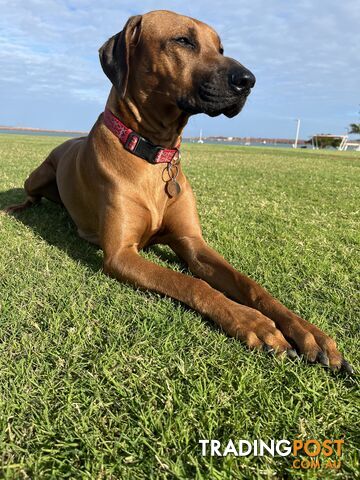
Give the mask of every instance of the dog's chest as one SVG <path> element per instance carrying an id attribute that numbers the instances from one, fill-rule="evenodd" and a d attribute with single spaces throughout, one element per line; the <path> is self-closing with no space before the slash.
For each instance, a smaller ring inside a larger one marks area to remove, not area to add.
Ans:
<path id="1" fill-rule="evenodd" d="M 164 223 L 164 218 L 168 200 L 168 198 L 165 193 L 163 196 L 150 198 L 145 206 L 146 214 L 146 219 L 143 225 L 143 231 L 141 237 L 141 243 L 140 241 L 142 247 L 151 242 L 152 238 L 158 234 L 162 230 Z"/>
<path id="2" fill-rule="evenodd" d="M 163 195 L 164 198 L 159 199 L 155 199 L 148 205 L 150 217 L 149 215 L 148 227 L 148 231 L 151 236 L 157 233 L 161 228 L 163 224 L 164 215 L 166 210 L 167 198 Z"/>

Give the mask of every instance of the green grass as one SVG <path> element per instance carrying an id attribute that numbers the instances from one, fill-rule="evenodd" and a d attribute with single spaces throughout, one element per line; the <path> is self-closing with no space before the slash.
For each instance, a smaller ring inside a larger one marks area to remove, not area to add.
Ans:
<path id="1" fill-rule="evenodd" d="M 41 206 L 12 217 L 0 213 L 0 446 L 3 478 L 12 479 L 153 479 L 225 479 L 310 478 L 358 478 L 359 418 L 358 380 L 352 381 L 342 375 L 335 375 L 321 366 L 272 358 L 260 352 L 249 352 L 241 343 L 229 338 L 196 313 L 174 301 L 149 292 L 134 291 L 101 273 L 102 253 L 79 238 L 65 210 L 45 200 Z M 335 337 L 346 357 L 359 371 L 359 298 L 355 296 L 359 285 L 359 240 L 360 156 L 355 153 L 197 145 L 184 145 L 183 166 L 195 190 L 205 238 L 238 269 L 254 278 L 285 304 Z M 292 470 L 292 457 L 202 457 L 198 439 L 217 439 L 226 443 L 230 439 L 345 439 L 341 470 Z M 23 180 L 62 139 L 51 137 L 0 135 L 0 208 L 23 199 Z M 171 268 L 186 270 L 168 249 L 161 247 L 144 252 L 146 257 Z"/>

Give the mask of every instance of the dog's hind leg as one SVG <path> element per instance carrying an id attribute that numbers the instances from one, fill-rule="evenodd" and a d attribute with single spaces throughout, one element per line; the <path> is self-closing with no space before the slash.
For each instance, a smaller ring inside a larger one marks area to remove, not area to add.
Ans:
<path id="1" fill-rule="evenodd" d="M 56 203 L 62 203 L 59 193 L 56 181 L 56 161 L 52 153 L 51 153 L 42 164 L 32 172 L 25 182 L 24 187 L 27 197 L 23 203 L 9 206 L 4 210 L 8 213 L 13 213 L 25 210 L 39 203 L 42 196 Z"/>

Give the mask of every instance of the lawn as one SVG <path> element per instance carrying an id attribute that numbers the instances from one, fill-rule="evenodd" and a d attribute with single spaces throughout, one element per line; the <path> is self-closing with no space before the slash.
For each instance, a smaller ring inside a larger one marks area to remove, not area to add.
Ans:
<path id="1" fill-rule="evenodd" d="M 45 200 L 40 206 L 12 217 L 0 212 L 0 404 L 2 476 L 7 479 L 204 479 L 359 478 L 359 382 L 333 373 L 321 366 L 272 357 L 261 352 L 249 352 L 241 343 L 229 338 L 201 316 L 173 300 L 123 285 L 101 273 L 102 252 L 78 238 L 75 229 L 65 210 Z M 359 241 L 360 157 L 358 153 L 205 145 L 184 145 L 182 163 L 196 194 L 205 238 L 238 269 L 254 278 L 285 304 L 332 335 L 349 362 L 359 371 Z M 279 439 L 345 439 L 340 469 L 329 469 L 293 470 L 293 456 L 202 457 L 199 439 L 219 439 L 225 446 L 229 440 Z M 22 183 L 29 173 L 62 138 L 0 134 L 0 209 L 23 198 Z M 142 254 L 149 259 L 182 272 L 187 270 L 166 247 L 156 247 Z"/>

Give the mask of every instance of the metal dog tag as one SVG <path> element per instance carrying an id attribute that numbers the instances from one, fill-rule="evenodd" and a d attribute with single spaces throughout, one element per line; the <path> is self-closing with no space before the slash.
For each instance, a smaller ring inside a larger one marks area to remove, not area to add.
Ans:
<path id="1" fill-rule="evenodd" d="M 176 196 L 180 193 L 181 189 L 181 188 L 178 182 L 174 179 L 172 179 L 166 183 L 166 191 L 168 195 L 172 198 Z"/>

